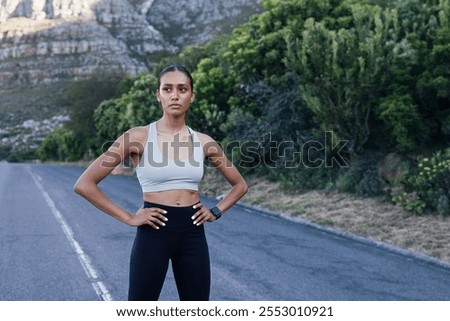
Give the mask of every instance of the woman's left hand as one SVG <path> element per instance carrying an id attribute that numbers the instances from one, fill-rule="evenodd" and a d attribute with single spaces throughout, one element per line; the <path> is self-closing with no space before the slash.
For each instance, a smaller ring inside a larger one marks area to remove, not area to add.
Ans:
<path id="1" fill-rule="evenodd" d="M 193 221 L 193 224 L 199 226 L 205 222 L 207 221 L 211 222 L 217 219 L 216 218 L 212 213 L 211 213 L 209 209 L 200 202 L 192 206 L 194 209 L 198 209 L 198 211 L 191 217 Z"/>

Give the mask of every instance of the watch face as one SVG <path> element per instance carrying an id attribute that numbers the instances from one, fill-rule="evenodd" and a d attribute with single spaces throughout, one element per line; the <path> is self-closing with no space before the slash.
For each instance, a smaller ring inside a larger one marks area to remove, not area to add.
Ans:
<path id="1" fill-rule="evenodd" d="M 217 219 L 221 217 L 221 212 L 215 205 L 212 209 L 211 207 L 211 211 L 210 209 L 211 212 L 216 218 Z"/>

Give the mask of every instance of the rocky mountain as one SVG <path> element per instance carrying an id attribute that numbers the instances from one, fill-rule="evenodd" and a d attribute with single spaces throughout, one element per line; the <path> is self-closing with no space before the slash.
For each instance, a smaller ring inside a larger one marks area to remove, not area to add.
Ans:
<path id="1" fill-rule="evenodd" d="M 2 0 L 0 4 L 0 146 L 11 143 L 10 132 L 21 132 L 15 127 L 51 119 L 56 115 L 64 114 L 64 106 L 56 106 L 57 96 L 64 94 L 64 84 L 74 80 L 81 79 L 100 71 L 117 71 L 131 75 L 146 71 L 152 64 L 151 57 L 156 57 L 161 52 L 177 52 L 187 45 L 203 43 L 217 34 L 230 32 L 233 27 L 245 21 L 251 15 L 260 11 L 260 0 L 180 0 L 176 1 L 156 0 Z"/>
<path id="2" fill-rule="evenodd" d="M 259 9 L 258 0 L 181 0 L 175 1 L 151 0 L 8 0 L 0 2 L 0 81 L 2 85 L 46 83 L 68 78 L 72 79 L 90 74 L 96 69 L 110 67 L 131 74 L 145 71 L 148 67 L 147 55 L 163 50 L 173 52 L 189 44 L 201 43 L 209 39 L 216 33 L 229 31 L 233 25 L 241 22 Z"/>

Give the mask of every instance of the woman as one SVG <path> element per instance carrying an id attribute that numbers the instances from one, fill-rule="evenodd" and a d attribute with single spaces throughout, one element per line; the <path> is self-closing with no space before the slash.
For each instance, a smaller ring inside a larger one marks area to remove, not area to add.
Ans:
<path id="1" fill-rule="evenodd" d="M 192 131 L 186 124 L 186 114 L 195 97 L 193 81 L 189 71 L 178 65 L 172 65 L 165 68 L 159 75 L 156 97 L 163 110 L 163 116 L 157 121 L 146 126 L 132 128 L 118 138 L 108 151 L 97 158 L 80 177 L 74 187 L 75 191 L 101 210 L 128 225 L 138 227 L 130 258 L 129 300 L 158 300 L 163 285 L 169 262 L 171 260 L 180 300 L 209 300 L 210 282 L 210 271 L 209 254 L 204 232 L 203 223 L 216 221 L 247 192 L 247 184 L 233 164 L 229 161 L 217 142 L 207 135 Z M 116 166 L 130 157 L 135 165 L 138 178 L 142 188 L 144 204 L 134 215 L 130 213 L 116 204 L 99 189 L 98 185 Z M 205 156 L 218 169 L 231 185 L 230 191 L 217 205 L 210 209 L 206 208 L 200 201 L 198 185 L 203 175 L 203 163 Z"/>

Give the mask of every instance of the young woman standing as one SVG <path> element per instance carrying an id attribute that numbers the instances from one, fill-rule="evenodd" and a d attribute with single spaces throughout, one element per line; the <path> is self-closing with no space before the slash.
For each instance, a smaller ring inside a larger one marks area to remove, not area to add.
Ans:
<path id="1" fill-rule="evenodd" d="M 124 223 L 137 228 L 130 261 L 129 300 L 158 300 L 165 278 L 169 262 L 171 260 L 180 300 L 209 300 L 210 286 L 210 269 L 209 254 L 203 224 L 217 220 L 247 192 L 246 182 L 215 140 L 205 134 L 194 131 L 186 125 L 186 115 L 195 97 L 193 80 L 188 70 L 180 65 L 172 65 L 165 68 L 159 75 L 156 96 L 163 110 L 163 116 L 158 120 L 146 126 L 132 128 L 118 138 L 108 151 L 97 158 L 80 177 L 74 187 L 75 191 L 101 210 Z M 118 165 L 128 157 L 132 158 L 142 188 L 144 205 L 134 214 L 130 213 L 116 204 L 99 189 L 98 184 Z M 198 189 L 198 185 L 203 175 L 205 157 L 222 173 L 232 188 L 217 205 L 209 209 L 201 203 Z"/>

